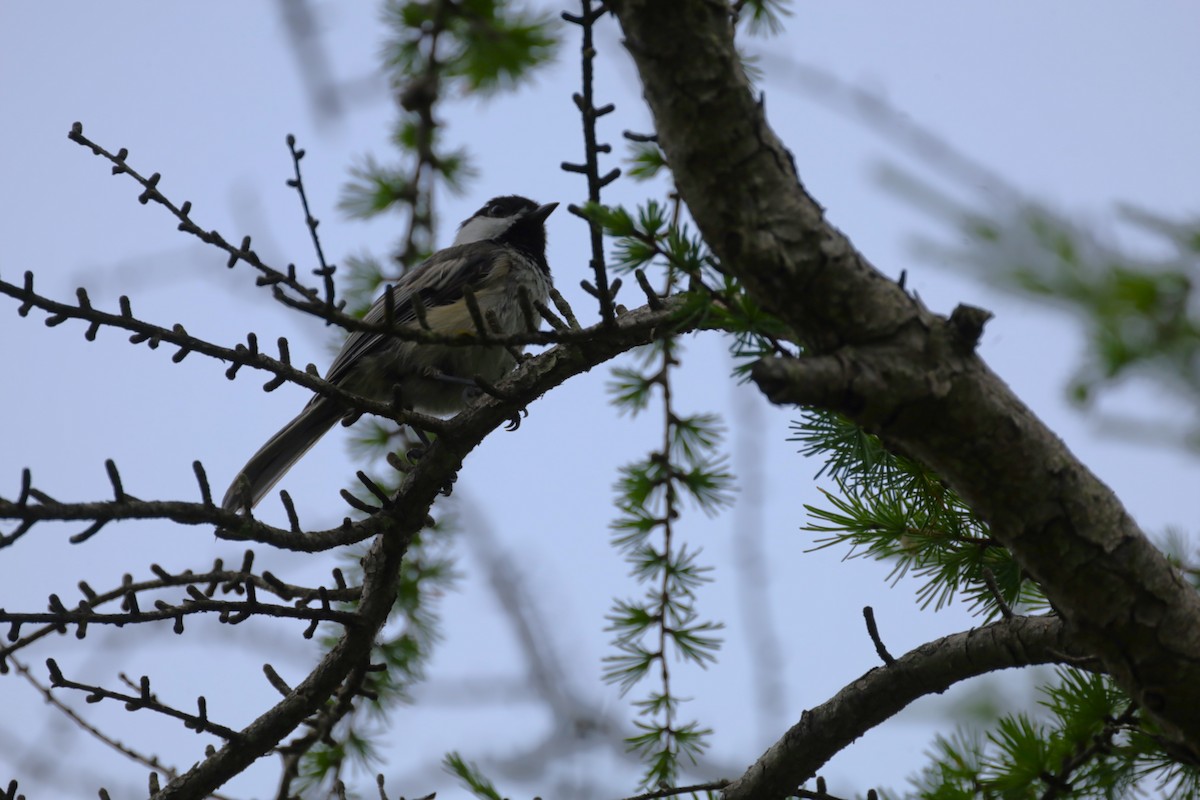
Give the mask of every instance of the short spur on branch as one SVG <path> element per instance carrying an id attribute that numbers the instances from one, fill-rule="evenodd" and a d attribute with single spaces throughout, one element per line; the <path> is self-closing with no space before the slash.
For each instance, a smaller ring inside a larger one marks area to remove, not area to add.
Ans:
<path id="1" fill-rule="evenodd" d="M 495 336 L 517 335 L 541 320 L 531 307 L 545 304 L 552 283 L 545 255 L 546 237 L 544 222 L 558 203 L 540 205 L 522 196 L 497 196 L 462 223 L 453 243 L 406 273 L 376 300 L 363 319 L 372 323 L 420 324 L 439 334 L 479 335 L 481 317 Z M 495 382 L 516 365 L 511 350 L 499 344 L 457 346 L 403 341 L 382 334 L 352 331 L 327 372 L 326 380 L 348 391 L 385 402 L 394 397 L 397 387 L 403 408 L 429 414 L 449 414 L 465 407 L 476 378 Z M 221 503 L 227 511 L 253 508 L 280 479 L 345 413 L 332 401 L 318 394 L 286 425 L 259 449 L 235 478 Z"/>

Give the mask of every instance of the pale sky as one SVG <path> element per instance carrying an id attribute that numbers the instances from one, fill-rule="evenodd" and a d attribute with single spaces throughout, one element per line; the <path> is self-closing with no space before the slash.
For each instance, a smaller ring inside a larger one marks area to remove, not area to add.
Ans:
<path id="1" fill-rule="evenodd" d="M 0 9 L 0 165 L 0 275 L 14 283 L 31 268 L 39 292 L 69 302 L 80 284 L 105 309 L 127 293 L 138 316 L 232 346 L 254 330 L 262 343 L 287 335 L 295 361 L 328 365 L 330 333 L 273 302 L 248 269 L 226 270 L 223 256 L 176 231 L 165 210 L 138 205 L 135 185 L 65 137 L 72 121 L 109 150 L 127 146 L 135 169 L 162 173 L 161 191 L 192 203 L 194 219 L 234 241 L 249 233 L 259 254 L 276 264 L 312 262 L 283 139 L 293 132 L 307 151 L 305 179 L 330 260 L 365 251 L 385 255 L 401 229 L 396 221 L 349 222 L 334 207 L 348 168 L 369 152 L 388 160 L 387 133 L 394 106 L 376 70 L 377 4 L 316 3 L 317 39 L 343 105 L 337 119 L 319 118 L 297 67 L 302 56 L 288 44 L 279 4 L 108 4 L 5 3 Z M 761 54 L 769 118 L 795 155 L 805 186 L 877 267 L 908 282 L 936 312 L 966 301 L 996 312 L 980 346 L 984 358 L 1115 491 L 1148 532 L 1196 528 L 1200 471 L 1195 454 L 1118 440 L 1065 401 L 1065 383 L 1083 351 L 1076 324 L 1058 312 L 993 292 L 948 263 L 927 263 L 911 247 L 914 236 L 955 237 L 880 185 L 877 168 L 886 161 L 927 171 L 884 133 L 813 98 L 792 65 L 812 65 L 880 97 L 1022 190 L 1111 231 L 1113 203 L 1126 200 L 1177 218 L 1196 213 L 1200 5 L 1191 4 L 874 2 L 796 3 L 785 35 L 749 45 Z M 506 554 L 522 587 L 539 602 L 545 637 L 556 648 L 573 690 L 610 714 L 630 720 L 629 702 L 599 680 L 611 597 L 636 591 L 607 541 L 616 468 L 645 454 L 658 417 L 622 418 L 606 403 L 607 369 L 596 369 L 533 404 L 518 433 L 495 432 L 466 462 L 455 494 L 465 501 L 461 591 L 445 599 L 444 639 L 414 708 L 395 714 L 385 771 L 390 793 L 466 797 L 435 765 L 452 748 L 481 763 L 507 795 L 608 796 L 631 794 L 636 771 L 614 758 L 553 754 L 552 778 L 527 784 L 497 761 L 532 751 L 552 734 L 542 705 L 511 699 L 524 672 L 521 652 L 487 582 L 478 532 Z M 699 610 L 727 623 L 721 661 L 707 671 L 677 668 L 688 713 L 716 731 L 711 752 L 717 773 L 734 778 L 798 717 L 878 662 L 861 622 L 861 607 L 872 604 L 893 654 L 972 625 L 964 611 L 920 612 L 911 580 L 889 588 L 884 566 L 813 552 L 803 504 L 820 502 L 815 463 L 804 463 L 786 439 L 794 410 L 771 408 L 748 388 L 733 389 L 722 342 L 692 338 L 678 384 L 685 409 L 723 412 L 732 431 L 731 448 L 757 449 L 769 603 L 782 656 L 783 695 L 773 710 L 756 711 L 751 681 L 756 661 L 740 619 L 736 542 L 747 516 L 686 514 L 682 531 L 716 568 L 718 583 L 700 593 Z M 5 365 L 0 495 L 15 496 L 25 466 L 40 489 L 64 501 L 108 498 L 104 459 L 118 462 L 127 492 L 145 499 L 199 498 L 190 464 L 200 459 L 218 493 L 250 454 L 307 400 L 300 388 L 265 394 L 248 371 L 227 382 L 222 365 L 194 354 L 179 365 L 109 329 L 89 344 L 78 322 L 50 329 L 0 300 L 0 354 Z M 290 681 L 305 675 L 313 653 L 296 630 L 233 628 L 192 622 L 185 637 L 112 630 L 46 640 L 20 654 L 43 677 L 45 657 L 56 657 L 67 673 L 114 686 L 119 672 L 150 675 L 161 699 L 189 709 L 203 692 L 212 718 L 239 728 L 274 697 L 259 668 L 268 660 Z M 557 166 L 580 156 L 582 144 L 574 105 L 578 45 L 568 29 L 559 60 L 516 94 L 443 106 L 448 138 L 469 148 L 481 173 L 462 198 L 442 198 L 441 243 L 460 219 L 492 195 L 521 192 L 542 202 L 581 202 L 585 184 Z M 39 610 L 51 591 L 73 604 L 81 578 L 100 590 L 150 566 L 202 569 L 216 557 L 238 562 L 243 548 L 214 540 L 210 531 L 150 523 L 112 526 L 82 546 L 65 541 L 75 528 L 43 525 L 0 554 L 0 608 Z M 0 776 L 11 773 L 30 797 L 92 797 L 102 784 L 117 798 L 145 792 L 145 771 L 82 735 L 11 674 L 0 681 Z M 832 792 L 847 796 L 879 785 L 901 790 L 937 731 L 948 732 L 942 710 L 981 692 L 978 681 L 917 705 L 850 747 L 823 770 Z M 342 432 L 336 429 L 284 481 L 305 520 L 319 528 L 344 515 L 337 492 L 354 473 Z M 207 742 L 168 720 L 66 697 L 121 740 L 186 769 Z M 611 19 L 601 29 L 598 101 L 618 104 L 600 132 L 622 154 L 621 130 L 649 128 L 637 81 Z M 550 219 L 550 265 L 582 321 L 596 314 L 577 282 L 588 275 L 584 224 L 561 210 Z M 323 580 L 337 557 L 275 555 L 260 547 L 258 563 L 295 582 Z M 1191 413 L 1136 383 L 1109 405 L 1168 420 Z M 226 788 L 233 797 L 272 796 L 278 763 L 269 756 Z M 1028 702 L 1027 680 L 988 683 L 1000 704 Z M 624 182 L 608 199 L 632 203 L 653 188 Z M 268 497 L 262 515 L 282 522 L 282 507 Z M 73 754 L 69 771 L 53 760 L 68 746 Z"/>

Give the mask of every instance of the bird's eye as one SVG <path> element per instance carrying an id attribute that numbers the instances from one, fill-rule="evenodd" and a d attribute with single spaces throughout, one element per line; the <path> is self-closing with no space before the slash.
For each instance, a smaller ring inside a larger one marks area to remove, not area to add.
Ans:
<path id="1" fill-rule="evenodd" d="M 485 211 L 486 215 L 492 217 L 500 217 L 503 213 L 501 206 L 497 203 L 491 203 Z"/>

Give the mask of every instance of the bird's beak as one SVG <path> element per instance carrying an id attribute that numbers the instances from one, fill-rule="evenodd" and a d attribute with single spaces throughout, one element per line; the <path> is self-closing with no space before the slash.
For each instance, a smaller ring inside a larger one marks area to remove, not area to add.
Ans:
<path id="1" fill-rule="evenodd" d="M 557 202 L 542 205 L 530 212 L 527 218 L 535 221 L 539 223 L 543 222 L 559 205 Z"/>

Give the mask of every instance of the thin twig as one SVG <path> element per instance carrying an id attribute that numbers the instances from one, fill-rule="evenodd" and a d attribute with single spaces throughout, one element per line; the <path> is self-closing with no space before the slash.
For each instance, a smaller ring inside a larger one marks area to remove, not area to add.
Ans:
<path id="1" fill-rule="evenodd" d="M 685 786 L 665 788 L 623 798 L 623 800 L 656 800 L 660 798 L 674 797 L 678 795 L 696 793 L 706 791 L 719 791 L 730 783 L 725 780 L 710 782 Z"/>
<path id="2" fill-rule="evenodd" d="M 179 773 L 176 769 L 161 762 L 157 756 L 146 755 L 109 736 L 89 723 L 73 709 L 58 699 L 50 688 L 35 677 L 27 666 L 15 659 L 10 660 L 16 671 L 42 695 L 46 702 L 64 714 L 78 727 L 105 745 L 130 759 L 150 769 L 159 771 L 172 779 Z M 209 796 L 217 800 L 232 800 L 228 796 L 212 792 Z"/>
<path id="3" fill-rule="evenodd" d="M 261 284 L 271 285 L 280 284 L 292 289 L 302 296 L 314 300 L 319 296 L 317 290 L 298 282 L 293 270 L 283 272 L 266 265 L 250 247 L 250 237 L 244 237 L 240 246 L 234 246 L 215 230 L 207 231 L 199 227 L 190 217 L 191 203 L 187 200 L 178 207 L 158 190 L 157 185 L 162 177 L 156 172 L 147 179 L 127 164 L 128 150 L 122 147 L 115 155 L 84 136 L 82 123 L 75 121 L 68 135 L 70 140 L 90 149 L 93 153 L 113 163 L 113 175 L 127 174 L 144 188 L 138 199 L 143 204 L 152 201 L 163 206 L 179 221 L 178 229 L 226 252 L 230 256 L 226 266 L 231 268 L 239 261 L 244 261 L 262 273 Z"/>
<path id="4" fill-rule="evenodd" d="M 581 92 L 574 95 L 573 99 L 581 115 L 584 138 L 584 164 L 563 162 L 562 167 L 565 171 L 585 174 L 587 181 L 589 203 L 600 204 L 601 190 L 621 175 L 620 169 L 613 169 L 602 176 L 598 162 L 600 153 L 611 153 L 611 145 L 597 142 L 596 120 L 616 109 L 611 103 L 598 109 L 594 104 L 594 60 L 597 54 L 594 44 L 593 28 L 595 23 L 606 10 L 603 4 L 594 7 L 592 0 L 581 0 L 582 13 L 578 16 L 564 11 L 561 17 L 569 23 L 579 26 L 581 33 Z M 568 209 L 588 222 L 592 255 L 590 259 L 602 321 L 611 326 L 615 316 L 615 308 L 607 274 L 602 229 L 599 223 L 583 215 L 580 209 L 572 205 Z"/>
<path id="5" fill-rule="evenodd" d="M 313 270 L 313 274 L 323 279 L 325 294 L 325 302 L 330 311 L 335 309 L 335 285 L 332 279 L 337 266 L 327 264 L 317 230 L 320 221 L 312 215 L 302 177 L 300 167 L 300 160 L 305 156 L 305 150 L 297 149 L 295 135 L 288 134 L 287 143 L 293 162 L 295 178 L 287 181 L 289 186 L 296 189 L 300 198 L 305 217 L 305 222 L 310 234 L 320 267 Z"/>
<path id="6" fill-rule="evenodd" d="M 219 558 L 211 570 L 197 574 L 190 571 L 173 574 L 154 564 L 150 567 L 157 579 L 134 582 L 130 576 L 119 587 L 98 594 L 84 581 L 78 585 L 85 598 L 75 610 L 67 609 L 55 594 L 51 596 L 50 605 L 62 610 L 48 614 L 22 614 L 0 610 L 0 621 L 10 624 L 9 642 L 0 648 L 0 674 L 7 670 L 6 660 L 15 652 L 68 625 L 104 624 L 132 624 L 167 619 L 179 619 L 183 614 L 206 610 L 197 606 L 193 612 L 177 607 L 166 613 L 154 611 L 141 612 L 131 607 L 125 614 L 99 615 L 92 610 L 99 606 L 119 600 L 129 604 L 130 599 L 146 593 L 181 587 L 193 590 L 205 585 L 202 596 L 210 596 L 219 588 L 225 592 L 251 586 L 296 603 L 286 614 L 320 601 L 325 611 L 298 618 L 322 618 L 328 615 L 327 602 L 354 602 L 360 597 L 360 589 L 356 587 L 313 588 L 283 583 L 268 571 L 258 575 L 251 573 L 246 565 L 239 571 L 225 570 Z M 46 623 L 25 636 L 18 636 L 22 623 Z M 226 609 L 214 608 L 208 610 L 245 613 L 247 609 L 230 606 Z"/>
<path id="7" fill-rule="evenodd" d="M 191 714 L 158 701 L 150 690 L 149 678 L 143 677 L 140 683 L 140 693 L 136 696 L 110 690 L 100 686 L 73 681 L 66 678 L 57 665 L 54 659 L 47 659 L 47 665 L 51 678 L 51 685 L 56 688 L 68 688 L 88 692 L 88 702 L 95 702 L 105 699 L 117 700 L 125 704 L 126 710 L 133 711 L 144 709 L 183 721 L 186 727 L 195 731 L 213 734 L 231 742 L 241 739 L 240 732 L 226 726 L 208 720 L 205 700 L 203 696 L 197 698 L 199 714 Z"/>
<path id="8" fill-rule="evenodd" d="M 888 651 L 881 639 L 874 615 L 873 609 L 869 606 L 865 606 L 862 613 L 864 617 L 869 635 L 875 647 L 877 653 L 886 666 L 890 667 L 895 664 L 895 659 Z"/>
<path id="9" fill-rule="evenodd" d="M 982 576 L 986 586 L 993 597 L 1004 619 L 1010 619 L 1015 615 L 1002 594 L 998 585 L 994 574 L 989 567 L 984 566 L 982 570 Z"/>

